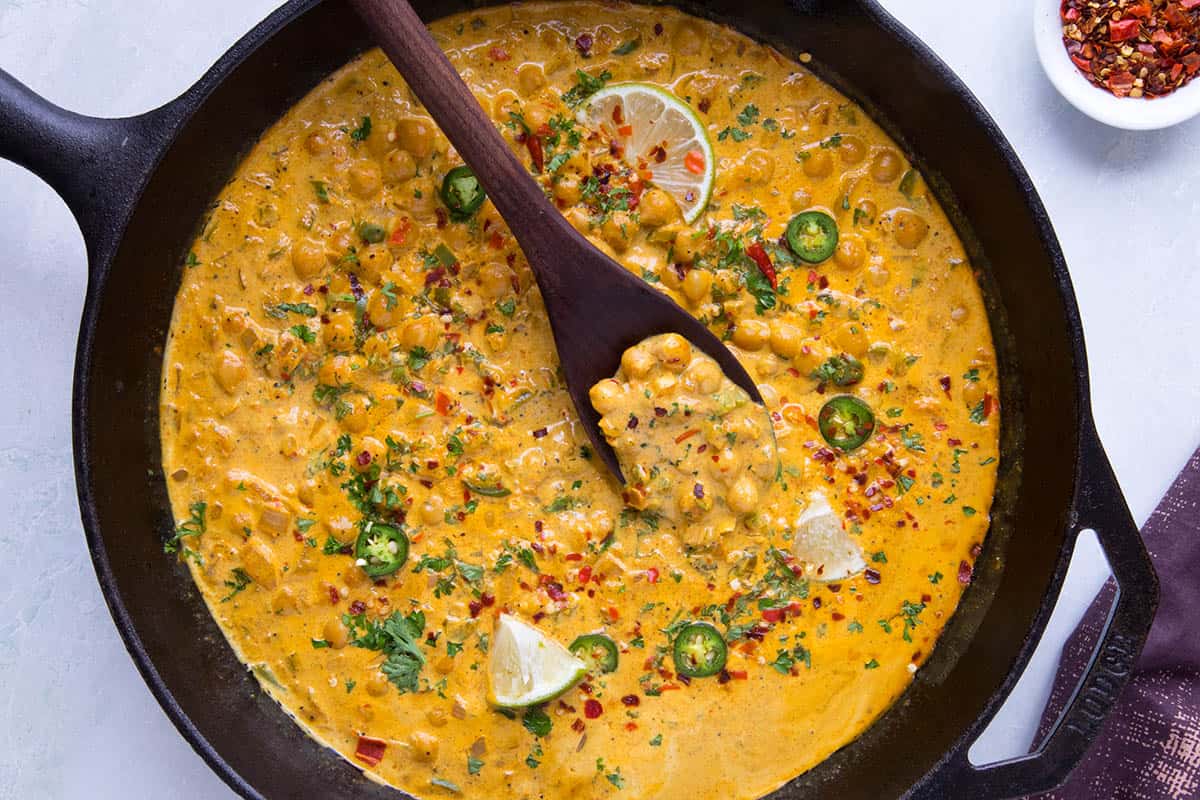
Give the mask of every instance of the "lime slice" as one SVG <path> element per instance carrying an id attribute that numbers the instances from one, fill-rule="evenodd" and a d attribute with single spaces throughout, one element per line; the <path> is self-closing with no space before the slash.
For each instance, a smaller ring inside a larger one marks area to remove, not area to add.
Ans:
<path id="1" fill-rule="evenodd" d="M 518 709 L 546 702 L 559 696 L 583 679 L 587 672 L 587 666 L 565 647 L 546 636 L 536 628 L 506 614 L 501 614 L 492 641 L 489 665 L 490 692 L 489 701 L 497 707 Z"/>
<path id="2" fill-rule="evenodd" d="M 687 223 L 693 223 L 705 209 L 713 190 L 715 162 L 711 143 L 704 125 L 688 105 L 670 92 L 652 84 L 631 82 L 611 85 L 596 92 L 578 114 L 579 122 L 594 130 L 601 130 L 622 147 L 622 158 L 630 167 L 649 173 L 648 180 L 675 198 Z"/>
<path id="3" fill-rule="evenodd" d="M 808 506 L 797 520 L 792 553 L 806 568 L 806 574 L 812 575 L 818 581 L 827 582 L 843 580 L 865 569 L 866 565 L 860 549 L 843 527 L 842 523 L 821 491 L 810 493 Z"/>

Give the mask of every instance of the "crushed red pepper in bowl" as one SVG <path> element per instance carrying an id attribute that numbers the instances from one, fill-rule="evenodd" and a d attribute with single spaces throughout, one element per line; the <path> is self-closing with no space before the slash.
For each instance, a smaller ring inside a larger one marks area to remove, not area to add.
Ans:
<path id="1" fill-rule="evenodd" d="M 1064 43 L 1071 60 L 1090 82 L 1118 97 L 1153 98 L 1170 94 L 1200 74 L 1200 0 L 1063 0 L 1061 7 Z"/>

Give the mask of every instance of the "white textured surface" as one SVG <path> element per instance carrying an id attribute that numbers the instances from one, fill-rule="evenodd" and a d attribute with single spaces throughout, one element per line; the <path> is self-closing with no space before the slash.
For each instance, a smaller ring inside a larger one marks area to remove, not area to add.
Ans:
<path id="1" fill-rule="evenodd" d="M 0 488 L 0 798 L 230 798 L 231 794 L 179 737 L 146 690 L 118 639 L 97 587 L 82 537 L 71 472 L 69 404 L 73 347 L 86 277 L 81 237 L 63 205 L 44 184 L 9 163 L 0 162 Z M 1030 31 L 1031 2 L 885 0 L 887 6 L 935 48 L 974 90 L 1011 140 L 1043 194 L 1071 265 L 1088 339 L 1098 425 L 1136 518 L 1144 520 L 1200 438 L 1200 315 L 1200 193 L 1200 120 L 1155 133 L 1125 134 L 1082 117 L 1055 93 L 1038 66 Z M 78 0 L 0 0 L 0 65 L 52 100 L 81 113 L 116 116 L 144 111 L 178 94 L 276 3 L 271 0 L 124 0 L 118 4 Z M 1057 649 L 1051 647 L 1015 702 L 976 751 L 984 760 L 1024 750 L 1048 682 Z M 1068 631 L 1104 569 L 1093 549 L 1072 581 L 1056 627 Z"/>

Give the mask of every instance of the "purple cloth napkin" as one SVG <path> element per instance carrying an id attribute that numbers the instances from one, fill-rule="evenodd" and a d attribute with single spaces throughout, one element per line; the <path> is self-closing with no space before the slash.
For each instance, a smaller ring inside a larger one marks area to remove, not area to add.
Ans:
<path id="1" fill-rule="evenodd" d="M 1130 681 L 1103 726 L 1097 741 L 1064 787 L 1036 796 L 1037 800 L 1188 800 L 1200 797 L 1200 453 L 1198 449 L 1141 531 L 1160 579 L 1160 604 L 1150 634 Z M 1111 580 L 1099 593 L 1080 624 L 1064 646 L 1057 676 L 1039 733 L 1044 734 L 1061 711 L 1093 651 L 1116 590 Z"/>

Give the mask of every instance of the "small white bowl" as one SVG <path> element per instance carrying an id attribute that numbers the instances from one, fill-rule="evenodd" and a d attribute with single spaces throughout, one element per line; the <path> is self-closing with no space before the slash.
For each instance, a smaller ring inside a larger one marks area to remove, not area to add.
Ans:
<path id="1" fill-rule="evenodd" d="M 1085 114 L 1096 120 L 1115 127 L 1130 130 L 1152 130 L 1172 126 L 1200 114 L 1200 76 L 1169 95 L 1152 99 L 1138 98 L 1119 98 L 1091 84 L 1070 59 L 1062 40 L 1062 24 L 1060 14 L 1060 0 L 1034 0 L 1034 33 L 1039 59 L 1049 79 L 1064 98 Z"/>

